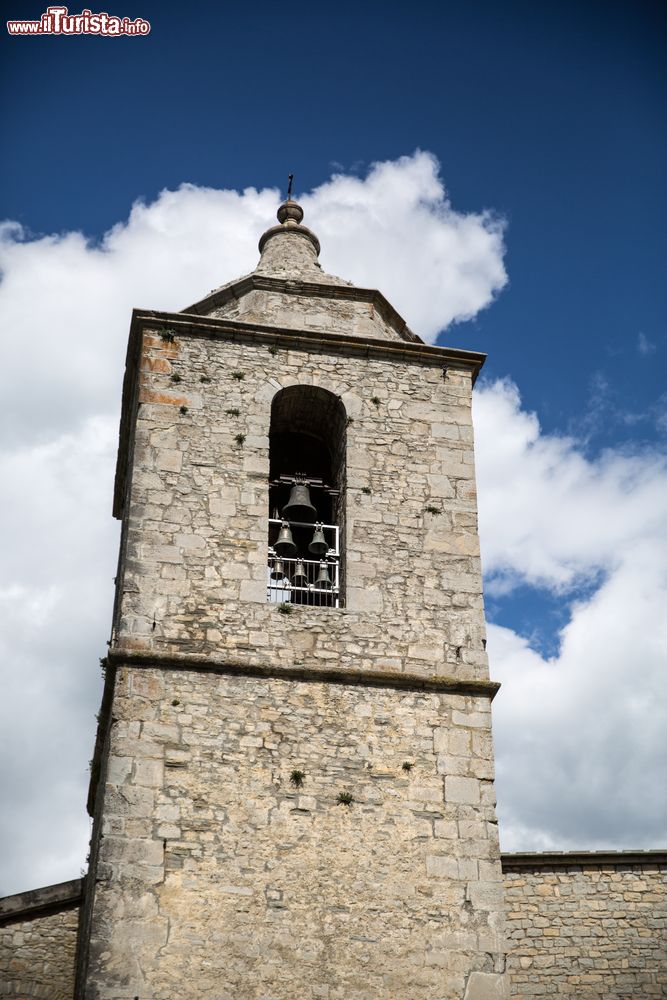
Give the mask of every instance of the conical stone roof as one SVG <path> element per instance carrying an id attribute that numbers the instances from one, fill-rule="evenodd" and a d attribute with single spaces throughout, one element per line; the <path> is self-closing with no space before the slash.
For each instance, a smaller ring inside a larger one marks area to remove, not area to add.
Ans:
<path id="1" fill-rule="evenodd" d="M 378 290 L 359 288 L 341 278 L 325 273 L 319 262 L 320 243 L 316 235 L 303 224 L 303 208 L 290 197 L 279 206 L 277 214 L 278 224 L 266 230 L 259 240 L 260 259 L 254 271 L 221 287 L 182 312 L 298 330 L 398 341 L 421 341 Z"/>
<path id="2" fill-rule="evenodd" d="M 303 209 L 296 201 L 289 199 L 280 206 L 277 213 L 279 225 L 269 228 L 259 240 L 260 259 L 254 273 L 277 277 L 331 284 L 351 286 L 351 283 L 323 271 L 319 262 L 320 244 L 316 235 L 309 229 L 301 224 L 303 219 Z"/>

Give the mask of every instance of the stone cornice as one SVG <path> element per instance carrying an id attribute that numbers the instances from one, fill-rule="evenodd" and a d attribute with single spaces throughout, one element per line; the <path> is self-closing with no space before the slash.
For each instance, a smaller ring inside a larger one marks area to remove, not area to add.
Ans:
<path id="1" fill-rule="evenodd" d="M 175 333 L 234 342 L 258 343 L 311 352 L 317 351 L 363 358 L 387 360 L 431 367 L 442 367 L 444 372 L 450 368 L 470 372 L 473 385 L 486 358 L 484 354 L 460 349 L 430 346 L 420 342 L 398 342 L 353 336 L 323 333 L 203 317 L 193 314 L 135 310 L 132 315 L 124 379 L 113 511 L 115 517 L 122 518 L 131 440 L 136 408 L 137 374 L 142 333 L 146 329 L 169 330 Z M 346 287 L 330 286 L 338 291 L 349 292 Z M 350 289 L 357 293 L 365 293 L 364 289 Z M 262 281 L 275 281 L 275 279 L 258 279 Z M 368 295 L 380 295 L 376 291 Z M 252 281 L 258 280 L 253 274 Z"/>
<path id="2" fill-rule="evenodd" d="M 661 867 L 667 865 L 667 850 L 612 851 L 594 851 L 505 853 L 501 855 L 503 872 L 569 868 L 573 867 L 590 868 L 656 865 Z"/>
<path id="3" fill-rule="evenodd" d="M 137 653 L 117 647 L 109 651 L 108 660 L 116 668 L 124 666 L 170 670 L 189 670 L 255 678 L 267 678 L 308 683 L 325 683 L 441 693 L 464 694 L 493 699 L 500 687 L 499 683 L 488 680 L 462 679 L 449 676 L 425 677 L 417 674 L 367 670 L 348 670 L 303 666 L 283 667 L 251 664 L 229 660 L 217 661 L 200 654 Z"/>
<path id="4" fill-rule="evenodd" d="M 83 889 L 83 880 L 79 878 L 73 880 L 5 897 L 0 899 L 0 925 L 12 922 L 19 922 L 23 920 L 58 912 L 76 907 L 81 904 Z"/>
<path id="5" fill-rule="evenodd" d="M 132 315 L 130 337 L 136 331 L 146 328 L 166 328 L 193 336 L 202 336 L 221 340 L 257 342 L 277 345 L 310 352 L 317 350 L 341 355 L 391 360 L 434 367 L 443 366 L 469 371 L 474 382 L 486 359 L 486 354 L 461 349 L 428 345 L 419 340 L 397 341 L 305 330 L 216 318 L 183 312 L 144 311 L 135 309 Z"/>

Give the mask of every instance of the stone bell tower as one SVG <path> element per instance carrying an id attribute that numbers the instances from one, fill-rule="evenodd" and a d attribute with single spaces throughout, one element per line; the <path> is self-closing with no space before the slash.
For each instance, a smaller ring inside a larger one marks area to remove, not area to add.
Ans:
<path id="1" fill-rule="evenodd" d="M 300 205 L 290 199 L 278 209 L 278 224 L 262 235 L 257 269 L 177 314 L 133 312 L 123 397 L 115 502 L 122 534 L 113 629 L 91 786 L 94 828 L 81 933 L 77 996 L 89 1000 L 307 1000 L 498 1000 L 507 996 L 502 937 L 502 889 L 494 795 L 490 704 L 497 687 L 488 678 L 474 480 L 471 392 L 483 355 L 424 345 L 379 292 L 356 287 L 321 270 L 317 237 L 303 225 Z"/>

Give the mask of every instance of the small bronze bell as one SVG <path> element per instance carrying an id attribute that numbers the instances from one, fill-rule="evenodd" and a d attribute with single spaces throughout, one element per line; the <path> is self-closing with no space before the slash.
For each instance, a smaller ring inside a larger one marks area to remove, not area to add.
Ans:
<path id="1" fill-rule="evenodd" d="M 317 556 L 322 556 L 327 554 L 329 547 L 326 541 L 321 523 L 317 523 L 315 527 L 314 535 L 308 547 L 309 551 L 310 552 Z"/>
<path id="2" fill-rule="evenodd" d="M 280 556 L 288 557 L 296 554 L 297 548 L 293 540 L 291 531 L 288 522 L 283 520 L 278 538 L 273 547 L 276 553 Z"/>
<path id="3" fill-rule="evenodd" d="M 332 589 L 332 583 L 330 579 L 326 562 L 321 562 L 319 572 L 315 582 L 315 587 L 322 589 Z"/>
<path id="4" fill-rule="evenodd" d="M 272 579 L 277 580 L 282 580 L 285 576 L 285 571 L 283 562 L 277 558 L 274 562 L 270 575 Z"/>
<path id="5" fill-rule="evenodd" d="M 296 564 L 295 570 L 292 578 L 292 582 L 295 586 L 302 587 L 307 586 L 307 576 L 304 563 L 300 558 Z"/>
<path id="6" fill-rule="evenodd" d="M 282 512 L 282 517 L 292 521 L 298 521 L 312 523 L 315 519 L 317 515 L 317 511 L 310 501 L 309 489 L 307 485 L 302 483 L 296 483 L 292 488 L 289 500 Z"/>

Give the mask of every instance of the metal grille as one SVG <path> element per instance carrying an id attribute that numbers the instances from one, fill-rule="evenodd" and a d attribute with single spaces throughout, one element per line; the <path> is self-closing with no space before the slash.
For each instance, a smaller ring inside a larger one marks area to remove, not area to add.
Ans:
<path id="1" fill-rule="evenodd" d="M 339 544 L 339 528 L 335 525 L 322 524 L 325 540 L 329 547 L 328 552 L 319 558 L 309 554 L 307 546 L 315 530 L 315 525 L 302 522 L 288 522 L 298 551 L 294 556 L 282 557 L 276 554 L 272 544 L 276 541 L 283 522 L 279 519 L 269 519 L 269 547 L 267 577 L 267 600 L 272 603 L 288 602 L 299 605 L 326 607 L 340 607 L 339 589 L 340 585 L 339 574 L 340 561 Z"/>

